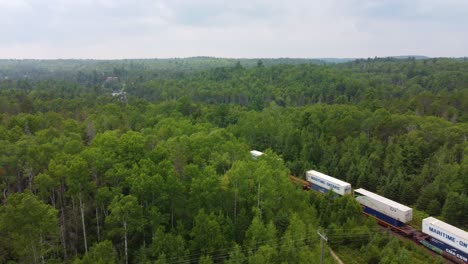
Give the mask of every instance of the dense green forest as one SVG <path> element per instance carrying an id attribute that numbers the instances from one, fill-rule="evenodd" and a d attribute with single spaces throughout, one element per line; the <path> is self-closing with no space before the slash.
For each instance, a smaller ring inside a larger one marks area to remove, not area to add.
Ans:
<path id="1" fill-rule="evenodd" d="M 423 216 L 431 215 L 464 229 L 468 228 L 468 61 L 461 59 L 362 59 L 339 64 L 330 64 L 315 60 L 237 60 L 206 58 L 187 59 L 102 61 L 0 61 L 0 263 L 319 263 L 321 253 L 318 229 L 328 235 L 328 245 L 351 263 L 442 263 L 441 257 L 435 258 L 425 250 L 380 229 L 375 222 L 362 214 L 360 205 L 350 196 L 337 197 L 304 191 L 287 180 L 289 175 L 303 176 L 306 170 L 315 169 L 405 204 L 419 210 L 413 226 L 418 227 Z M 252 149 L 265 151 L 266 155 L 254 160 L 248 152 Z M 324 263 L 336 263 L 327 250 Z"/>

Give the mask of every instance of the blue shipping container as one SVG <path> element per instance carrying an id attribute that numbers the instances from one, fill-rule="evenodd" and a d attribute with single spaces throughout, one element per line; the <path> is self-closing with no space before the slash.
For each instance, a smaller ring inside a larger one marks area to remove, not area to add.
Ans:
<path id="1" fill-rule="evenodd" d="M 330 190 L 325 188 L 324 188 L 320 186 L 313 184 L 311 184 L 311 188 L 314 190 L 325 194 L 326 193 Z"/>
<path id="2" fill-rule="evenodd" d="M 464 261 L 464 262 L 468 262 L 468 254 L 465 253 L 460 250 L 457 249 L 438 240 L 434 238 L 430 237 L 429 241 L 428 242 L 434 246 L 446 252 L 447 253 L 452 255 Z"/>
<path id="3" fill-rule="evenodd" d="M 385 222 L 397 227 L 400 227 L 405 225 L 406 224 L 382 213 L 368 207 L 364 206 L 364 212 L 377 218 Z"/>

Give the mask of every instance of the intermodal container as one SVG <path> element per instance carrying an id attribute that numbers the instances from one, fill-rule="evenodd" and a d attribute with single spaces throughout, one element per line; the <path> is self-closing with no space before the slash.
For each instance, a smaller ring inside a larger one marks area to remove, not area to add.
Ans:
<path id="1" fill-rule="evenodd" d="M 450 247 L 457 249 L 466 254 L 468 254 L 468 232 L 448 224 L 433 217 L 429 217 L 422 220 L 422 232 L 439 241 L 445 244 Z"/>
<path id="2" fill-rule="evenodd" d="M 430 237 L 428 241 L 430 244 L 436 247 L 446 253 L 455 257 L 458 259 L 462 260 L 463 262 L 468 263 L 468 254 L 460 250 L 438 240 L 432 237 Z"/>
<path id="3" fill-rule="evenodd" d="M 313 189 L 324 193 L 329 191 L 330 189 L 334 192 L 340 195 L 351 194 L 351 184 L 348 183 L 335 178 L 314 170 L 310 170 L 306 172 L 306 180 L 310 182 Z"/>
<path id="4" fill-rule="evenodd" d="M 412 208 L 403 205 L 384 197 L 361 188 L 354 191 L 357 200 L 360 204 L 364 206 L 364 211 L 382 220 L 395 226 L 402 226 L 406 223 L 412 220 Z"/>

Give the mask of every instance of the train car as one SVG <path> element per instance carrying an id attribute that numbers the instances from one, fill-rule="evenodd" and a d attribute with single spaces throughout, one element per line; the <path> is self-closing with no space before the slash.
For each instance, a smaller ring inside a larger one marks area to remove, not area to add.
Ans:
<path id="1" fill-rule="evenodd" d="M 256 150 L 253 150 L 249 152 L 251 153 L 251 154 L 254 159 L 256 159 L 262 155 L 264 155 L 264 153 Z"/>
<path id="2" fill-rule="evenodd" d="M 353 191 L 355 198 L 362 206 L 365 214 L 376 218 L 379 224 L 389 228 L 393 231 L 401 235 L 405 236 L 444 257 L 454 263 L 464 264 L 468 264 L 468 233 L 462 230 L 431 217 L 424 219 L 422 223 L 422 228 L 423 232 L 418 231 L 406 223 L 412 221 L 413 213 L 411 208 L 361 188 Z M 311 188 L 322 193 L 326 193 L 330 190 L 337 194 L 341 195 L 352 192 L 350 184 L 314 170 L 310 170 L 305 173 L 307 181 L 293 176 L 289 176 L 291 181 L 298 184 L 302 184 L 304 189 Z"/>
<path id="3" fill-rule="evenodd" d="M 332 177 L 317 171 L 313 170 L 306 171 L 306 180 L 311 183 L 311 188 L 322 193 L 327 193 L 331 189 L 335 193 L 340 195 L 351 194 L 351 184 Z"/>
<path id="4" fill-rule="evenodd" d="M 354 190 L 354 192 L 356 199 L 364 208 L 364 213 L 371 215 L 384 222 L 396 227 L 405 227 L 408 222 L 412 220 L 412 208 L 403 205 L 379 195 L 371 192 L 361 188 L 360 189 Z"/>
<path id="5" fill-rule="evenodd" d="M 433 217 L 429 217 L 422 220 L 422 232 L 430 237 L 427 241 L 432 245 L 453 256 L 465 262 L 468 262 L 468 232 L 448 224 Z"/>

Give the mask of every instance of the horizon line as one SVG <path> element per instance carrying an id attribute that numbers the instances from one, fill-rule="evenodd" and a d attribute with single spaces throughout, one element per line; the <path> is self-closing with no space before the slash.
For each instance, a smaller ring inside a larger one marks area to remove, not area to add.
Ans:
<path id="1" fill-rule="evenodd" d="M 185 59 L 208 58 L 214 59 L 241 60 L 263 60 L 287 59 L 310 60 L 338 59 L 347 60 L 367 59 L 386 58 L 411 58 L 411 57 L 427 59 L 440 58 L 454 59 L 467 58 L 467 56 L 459 56 L 455 57 L 451 56 L 434 56 L 434 57 L 423 55 L 392 55 L 384 56 L 362 57 L 296 57 L 232 57 L 225 57 L 207 56 L 202 55 L 198 56 L 176 57 L 145 57 L 109 58 L 92 58 L 88 57 L 84 58 L 75 58 L 71 57 L 67 58 L 0 58 L 0 60 L 36 60 L 41 61 L 66 60 L 84 60 L 105 61 L 128 60 L 168 60 Z"/>

